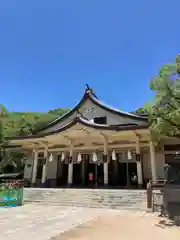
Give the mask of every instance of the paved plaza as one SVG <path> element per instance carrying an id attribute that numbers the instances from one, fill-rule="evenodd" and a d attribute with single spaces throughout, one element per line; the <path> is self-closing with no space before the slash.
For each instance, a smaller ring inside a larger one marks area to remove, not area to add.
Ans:
<path id="1" fill-rule="evenodd" d="M 48 240 L 52 237 L 62 232 L 67 231 L 83 223 L 93 219 L 99 216 L 103 213 L 103 210 L 93 209 L 89 209 L 70 207 L 51 206 L 36 204 L 28 204 L 21 207 L 7 208 L 0 208 L 0 224 L 1 240 L 18 240 L 22 239 L 31 240 Z"/>
<path id="2" fill-rule="evenodd" d="M 0 208 L 0 224 L 1 240 L 18 240 L 22 239 L 31 240 L 51 240 L 49 239 L 58 240 L 95 240 L 103 238 L 104 240 L 112 238 L 113 240 L 122 238 L 128 240 L 132 239 L 137 240 L 151 239 L 155 240 L 162 236 L 166 240 L 180 239 L 180 231 L 177 227 L 165 228 L 157 226 L 158 218 L 153 214 L 147 213 L 143 211 L 120 210 L 97 209 L 53 206 L 37 204 L 27 204 L 21 207 L 9 208 Z"/>
<path id="3" fill-rule="evenodd" d="M 98 218 L 88 222 L 58 236 L 57 236 L 51 240 L 96 240 L 100 239 L 107 240 L 111 239 L 114 240 L 121 240 L 119 239 L 126 240 L 157 240 L 161 239 L 166 240 L 175 240 L 180 239 L 180 230 L 176 227 L 168 227 L 158 226 L 159 219 L 154 215 L 140 212 L 124 211 L 122 210 L 121 212 L 113 213 L 113 212 L 103 215 Z"/>

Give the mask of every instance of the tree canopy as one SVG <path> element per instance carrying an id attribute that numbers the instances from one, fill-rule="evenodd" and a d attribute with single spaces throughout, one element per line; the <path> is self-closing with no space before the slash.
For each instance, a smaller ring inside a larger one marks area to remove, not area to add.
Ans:
<path id="1" fill-rule="evenodd" d="M 20 136 L 31 134 L 37 129 L 44 126 L 51 121 L 57 118 L 67 112 L 70 109 L 64 109 L 60 108 L 52 110 L 49 111 L 45 113 L 37 112 L 12 112 L 8 111 L 4 105 L 0 104 L 2 115 L 1 117 L 3 122 L 4 129 L 3 133 L 5 137 Z"/>
<path id="2" fill-rule="evenodd" d="M 157 76 L 151 80 L 150 85 L 151 90 L 155 92 L 155 102 L 147 104 L 142 108 L 138 109 L 137 112 L 144 112 L 148 113 L 152 134 L 157 140 L 164 136 L 172 137 L 176 137 L 180 138 L 180 56 L 178 55 L 175 60 L 175 63 L 171 64 L 165 64 L 160 70 Z"/>
<path id="3" fill-rule="evenodd" d="M 13 153 L 9 156 L 7 151 L 5 151 L 5 147 L 8 143 L 8 142 L 5 137 L 21 136 L 31 134 L 39 128 L 44 126 L 51 121 L 62 115 L 68 111 L 70 109 L 63 109 L 59 108 L 54 110 L 51 110 L 46 113 L 34 112 L 12 112 L 8 111 L 4 105 L 0 104 L 0 173 L 8 173 L 16 171 L 21 172 L 23 172 L 24 166 L 24 162 L 22 161 L 24 156 L 23 153 L 17 152 Z"/>

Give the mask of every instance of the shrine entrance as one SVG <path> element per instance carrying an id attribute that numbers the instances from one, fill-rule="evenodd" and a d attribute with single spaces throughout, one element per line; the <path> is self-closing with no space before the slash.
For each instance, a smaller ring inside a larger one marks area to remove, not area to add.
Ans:
<path id="1" fill-rule="evenodd" d="M 94 163 L 91 159 L 91 156 L 88 154 L 86 154 L 85 175 L 85 186 L 90 187 L 100 187 L 104 185 L 104 174 L 103 163 L 99 161 L 95 162 Z M 89 179 L 89 174 L 91 173 L 93 174 L 93 178 L 92 185 Z"/>
<path id="2" fill-rule="evenodd" d="M 66 164 L 64 160 L 64 162 L 61 161 L 61 155 L 58 155 L 57 160 L 57 171 L 56 182 L 56 186 L 59 187 L 66 186 L 68 182 L 68 164 Z"/>
<path id="3" fill-rule="evenodd" d="M 80 163 L 73 164 L 73 186 L 77 186 L 78 187 L 83 185 L 82 172 L 82 162 Z"/>

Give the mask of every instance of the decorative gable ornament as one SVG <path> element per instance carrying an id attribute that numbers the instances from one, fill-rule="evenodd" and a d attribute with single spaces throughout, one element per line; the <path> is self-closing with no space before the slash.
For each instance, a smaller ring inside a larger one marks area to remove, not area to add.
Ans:
<path id="1" fill-rule="evenodd" d="M 83 160 L 82 159 L 81 153 L 78 153 L 77 160 L 78 164 L 79 163 Z"/>
<path id="2" fill-rule="evenodd" d="M 65 159 L 65 155 L 63 151 L 61 154 L 61 161 L 63 162 Z"/>
<path id="3" fill-rule="evenodd" d="M 115 161 L 116 159 L 116 153 L 114 149 L 112 152 L 112 160 Z"/>
<path id="4" fill-rule="evenodd" d="M 93 111 L 95 109 L 92 108 L 90 108 L 85 111 L 88 113 L 89 113 Z"/>
<path id="5" fill-rule="evenodd" d="M 98 158 L 96 152 L 94 152 L 92 156 L 92 158 L 93 162 L 97 162 L 98 160 Z"/>

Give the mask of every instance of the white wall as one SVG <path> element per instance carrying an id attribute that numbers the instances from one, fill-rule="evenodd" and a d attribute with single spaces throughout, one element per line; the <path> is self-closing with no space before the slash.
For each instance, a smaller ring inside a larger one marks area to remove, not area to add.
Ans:
<path id="1" fill-rule="evenodd" d="M 25 161 L 24 176 L 25 179 L 31 180 L 32 176 L 33 162 L 32 155 L 28 156 L 26 161 Z"/>
<path id="2" fill-rule="evenodd" d="M 46 178 L 49 179 L 56 179 L 57 173 L 57 155 L 53 155 L 53 160 L 52 162 L 48 162 L 47 169 Z"/>
<path id="3" fill-rule="evenodd" d="M 143 160 L 142 158 L 143 164 L 143 168 L 144 178 L 147 179 L 152 179 L 151 168 L 150 160 L 150 156 L 149 152 L 143 154 Z"/>
<path id="4" fill-rule="evenodd" d="M 164 172 L 163 167 L 165 163 L 165 158 L 164 153 L 158 152 L 156 152 L 156 165 L 157 177 L 160 178 L 164 178 Z"/>
<path id="5" fill-rule="evenodd" d="M 164 154 L 160 152 L 156 152 L 155 154 L 156 164 L 156 168 L 157 178 L 163 178 L 164 176 L 163 166 L 165 163 L 165 159 Z M 148 179 L 152 179 L 151 167 L 150 158 L 150 153 L 148 152 L 143 155 L 143 167 L 144 177 Z"/>

